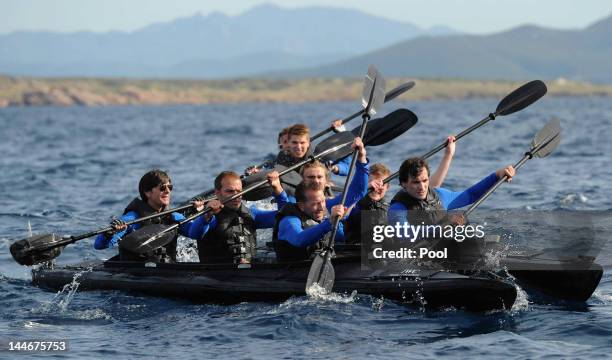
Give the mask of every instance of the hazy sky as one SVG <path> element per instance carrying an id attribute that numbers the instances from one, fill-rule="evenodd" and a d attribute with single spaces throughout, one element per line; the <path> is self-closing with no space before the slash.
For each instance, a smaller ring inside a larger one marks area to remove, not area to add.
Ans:
<path id="1" fill-rule="evenodd" d="M 313 6 L 330 6 L 357 9 L 367 13 L 415 24 L 422 27 L 437 25 L 446 25 L 461 31 L 476 33 L 487 33 L 506 29 L 522 24 L 529 23 L 558 28 L 580 28 L 612 13 L 612 0 L 405 0 L 346 0 L 342 1 L 294 0 L 272 1 L 248 0 L 207 1 L 203 0 L 0 0 L 0 34 L 20 30 L 45 30 L 68 32 L 83 30 L 100 31 L 118 30 L 129 31 L 137 29 L 154 22 L 167 21 L 199 12 L 205 14 L 215 11 L 235 15 L 261 3 L 271 3 L 290 8 Z"/>

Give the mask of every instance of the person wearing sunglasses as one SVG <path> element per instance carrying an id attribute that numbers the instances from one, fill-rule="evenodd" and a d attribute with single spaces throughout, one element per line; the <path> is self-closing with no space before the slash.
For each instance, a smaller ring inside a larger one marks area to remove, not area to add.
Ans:
<path id="1" fill-rule="evenodd" d="M 94 249 L 101 249 L 117 247 L 122 237 L 142 227 L 154 224 L 163 224 L 170 225 L 186 219 L 184 215 L 176 212 L 138 224 L 126 225 L 126 223 L 135 219 L 164 211 L 169 208 L 173 186 L 169 175 L 164 171 L 157 169 L 153 169 L 142 176 L 138 186 L 140 197 L 132 200 L 125 209 L 121 217 L 113 220 L 110 225 L 114 230 L 110 232 L 98 235 L 94 243 Z M 193 222 L 189 222 L 180 226 L 178 232 L 172 242 L 160 249 L 160 255 L 168 261 L 176 262 L 176 250 L 178 234 L 185 236 L 189 234 Z M 142 260 L 139 255 L 127 253 L 120 248 L 120 256 L 122 260 Z M 196 198 L 193 203 L 196 210 L 202 210 L 204 201 Z"/>

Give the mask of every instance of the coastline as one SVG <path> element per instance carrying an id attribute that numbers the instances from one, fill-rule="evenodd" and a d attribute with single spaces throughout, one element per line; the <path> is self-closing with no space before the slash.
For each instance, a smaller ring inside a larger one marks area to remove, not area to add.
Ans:
<path id="1" fill-rule="evenodd" d="M 4 76 L 0 75 L 0 107 L 45 106 L 87 106 L 132 105 L 199 104 L 236 103 L 286 103 L 344 101 L 354 100 L 360 96 L 363 82 L 361 78 L 260 79 L 253 78 L 218 80 L 156 79 L 57 78 L 33 78 Z M 442 79 L 388 78 L 387 83 L 387 90 L 409 80 L 415 80 L 416 87 L 401 96 L 402 100 L 460 99 L 480 97 L 497 97 L 505 95 L 526 81 Z M 612 96 L 612 85 L 596 84 L 560 79 L 546 81 L 549 96 Z"/>

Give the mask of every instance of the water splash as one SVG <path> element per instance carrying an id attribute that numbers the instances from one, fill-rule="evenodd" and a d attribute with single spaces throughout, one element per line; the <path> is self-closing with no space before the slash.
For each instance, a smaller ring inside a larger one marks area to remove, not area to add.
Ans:
<path id="1" fill-rule="evenodd" d="M 80 284 L 79 279 L 85 274 L 93 270 L 92 266 L 88 268 L 83 270 L 76 273 L 73 277 L 72 282 L 63 286 L 62 290 L 58 291 L 55 295 L 49 302 L 45 303 L 40 307 L 39 312 L 45 313 L 56 312 L 64 313 L 67 311 L 68 307 L 75 295 L 77 291 Z"/>
<path id="2" fill-rule="evenodd" d="M 192 262 L 199 263 L 199 257 L 196 243 L 194 240 L 190 239 L 180 236 L 177 242 L 177 262 Z"/>
<path id="3" fill-rule="evenodd" d="M 517 294 L 516 300 L 515 301 L 511 309 L 509 310 L 513 313 L 517 313 L 523 311 L 527 311 L 529 308 L 529 302 L 527 293 L 517 284 L 515 283 L 515 287 Z"/>

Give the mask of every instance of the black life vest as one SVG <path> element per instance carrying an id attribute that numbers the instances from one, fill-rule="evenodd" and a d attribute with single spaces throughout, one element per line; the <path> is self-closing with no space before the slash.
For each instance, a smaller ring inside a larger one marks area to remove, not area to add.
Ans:
<path id="1" fill-rule="evenodd" d="M 369 196 L 367 195 L 357 203 L 361 212 L 357 215 L 351 213 L 345 223 L 345 227 L 344 227 L 346 243 L 349 244 L 360 244 L 361 242 L 362 236 L 370 236 L 371 229 L 376 225 L 386 225 L 389 206 L 383 199 L 375 201 Z M 364 216 L 365 216 L 368 224 L 361 224 Z M 369 230 L 365 234 L 363 230 Z"/>
<path id="2" fill-rule="evenodd" d="M 275 163 L 281 165 L 288 167 L 292 166 L 300 162 L 309 158 L 314 155 L 312 148 L 313 147 L 309 147 L 304 157 L 297 159 L 291 156 L 290 152 L 284 151 L 280 151 L 275 159 Z M 301 167 L 295 170 L 300 174 Z"/>
<path id="3" fill-rule="evenodd" d="M 287 216 L 294 216 L 299 218 L 303 229 L 318 225 L 319 223 L 300 210 L 296 203 L 287 203 L 276 215 L 275 224 L 273 228 L 273 244 L 278 261 L 297 261 L 309 259 L 314 252 L 322 247 L 321 241 L 307 247 L 296 247 L 292 245 L 287 241 L 278 237 L 280 221 Z"/>
<path id="4" fill-rule="evenodd" d="M 241 203 L 240 209 L 235 210 L 225 207 L 216 215 L 215 214 L 217 223 L 215 229 L 207 232 L 202 238 L 197 241 L 199 257 L 201 263 L 239 263 L 241 259 L 249 261 L 256 255 L 256 248 L 257 244 L 256 233 L 256 224 L 247 207 Z"/>
<path id="5" fill-rule="evenodd" d="M 391 202 L 391 204 L 398 202 L 404 205 L 408 210 L 408 222 L 413 225 L 419 225 L 423 223 L 427 225 L 439 224 L 443 220 L 446 215 L 446 210 L 442 204 L 442 203 L 437 192 L 429 187 L 426 199 L 418 199 L 412 196 L 406 191 L 402 189 L 395 195 Z"/>
<path id="6" fill-rule="evenodd" d="M 159 212 L 152 208 L 145 202 L 138 198 L 134 198 L 124 210 L 123 215 L 133 211 L 136 213 L 139 218 L 155 214 Z M 160 249 L 161 251 L 156 255 L 167 255 L 173 263 L 176 261 L 178 231 L 174 231 L 174 236 L 172 241 Z M 120 257 L 123 260 L 159 260 L 158 256 L 141 255 L 135 254 L 119 247 Z M 150 219 L 140 223 L 142 227 L 157 224 L 172 225 L 176 223 L 171 213 L 164 216 Z M 166 210 L 163 207 L 161 211 Z"/>

